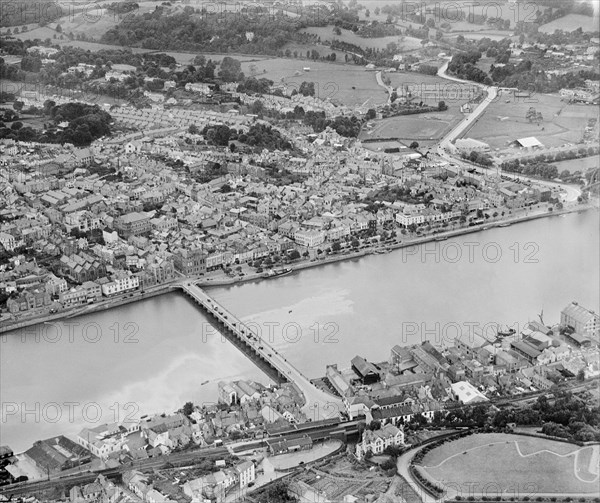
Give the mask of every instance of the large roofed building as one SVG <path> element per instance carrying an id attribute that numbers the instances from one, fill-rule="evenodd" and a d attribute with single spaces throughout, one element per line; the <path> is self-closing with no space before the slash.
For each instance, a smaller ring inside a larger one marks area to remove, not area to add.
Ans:
<path id="1" fill-rule="evenodd" d="M 600 318 L 598 314 L 580 305 L 576 302 L 572 302 L 561 311 L 561 316 L 560 323 L 562 327 L 571 327 L 574 331 L 589 337 L 598 337 L 600 329 Z"/>
<path id="2" fill-rule="evenodd" d="M 359 377 L 363 384 L 370 384 L 380 381 L 380 376 L 379 371 L 375 365 L 367 361 L 363 358 L 359 356 L 355 356 L 351 361 L 352 368 Z"/>
<path id="3" fill-rule="evenodd" d="M 91 460 L 91 454 L 83 447 L 61 435 L 45 440 L 35 442 L 33 446 L 23 454 L 39 469 L 45 474 L 52 474 L 87 463 Z"/>
<path id="4" fill-rule="evenodd" d="M 486 397 L 470 383 L 466 381 L 463 381 L 451 384 L 452 395 L 459 401 L 464 404 L 467 404 L 481 402 L 485 402 L 489 400 Z"/>
<path id="5" fill-rule="evenodd" d="M 378 430 L 364 430 L 362 441 L 356 445 L 356 455 L 358 459 L 362 459 L 368 451 L 375 455 L 380 454 L 389 446 L 399 446 L 404 444 L 404 434 L 403 430 L 398 428 L 391 424 L 387 424 Z"/>
<path id="6" fill-rule="evenodd" d="M 527 137 L 525 138 L 518 139 L 513 142 L 515 146 L 526 149 L 543 148 L 544 146 L 537 138 L 533 137 Z"/>

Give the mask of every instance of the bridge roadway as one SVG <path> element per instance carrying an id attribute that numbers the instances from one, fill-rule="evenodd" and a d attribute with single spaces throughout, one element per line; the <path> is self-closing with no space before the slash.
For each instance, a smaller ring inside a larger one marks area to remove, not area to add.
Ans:
<path id="1" fill-rule="evenodd" d="M 193 299 L 206 313 L 219 323 L 219 327 L 226 330 L 226 334 L 235 338 L 236 346 L 249 356 L 259 368 L 269 374 L 264 367 L 264 362 L 278 374 L 280 378 L 295 384 L 305 397 L 305 405 L 301 408 L 306 417 L 314 421 L 339 417 L 340 412 L 345 410 L 341 399 L 316 387 L 309 379 L 281 354 L 276 351 L 266 340 L 257 335 L 238 318 L 211 297 L 192 281 L 186 281 L 181 284 L 182 291 Z"/>

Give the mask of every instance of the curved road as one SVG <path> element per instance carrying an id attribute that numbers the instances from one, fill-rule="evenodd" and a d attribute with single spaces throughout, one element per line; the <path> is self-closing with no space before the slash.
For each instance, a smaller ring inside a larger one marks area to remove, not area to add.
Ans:
<path id="1" fill-rule="evenodd" d="M 469 116 L 464 118 L 463 120 L 441 139 L 437 149 L 439 155 L 448 159 L 452 159 L 447 152 L 455 152 L 455 147 L 450 143 L 455 140 L 484 112 L 488 105 L 494 101 L 498 97 L 499 88 L 495 86 L 486 86 L 447 75 L 446 72 L 450 61 L 448 60 L 438 70 L 438 76 L 445 79 L 480 88 L 487 93 L 487 97 L 477 106 Z"/>
<path id="2" fill-rule="evenodd" d="M 390 85 L 391 86 L 386 85 L 383 81 L 382 75 L 382 71 L 377 71 L 376 74 L 376 79 L 379 86 L 383 87 L 387 90 L 388 94 L 388 104 L 391 103 L 391 96 L 394 90 L 394 88 Z"/>

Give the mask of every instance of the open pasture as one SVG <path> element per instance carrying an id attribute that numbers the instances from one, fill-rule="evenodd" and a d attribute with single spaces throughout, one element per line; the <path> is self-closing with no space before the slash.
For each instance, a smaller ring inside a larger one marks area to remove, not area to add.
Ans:
<path id="1" fill-rule="evenodd" d="M 407 89 L 415 99 L 417 103 L 421 101 L 426 104 L 432 106 L 437 106 L 440 101 L 444 101 L 450 109 L 445 113 L 460 114 L 460 106 L 472 100 L 479 92 L 475 86 L 468 84 L 464 84 L 450 81 L 434 75 L 428 75 L 416 72 L 398 72 L 385 74 L 390 78 L 391 85 L 398 91 L 399 97 L 403 89 Z"/>
<path id="2" fill-rule="evenodd" d="M 365 48 L 382 49 L 386 48 L 389 43 L 396 43 L 400 51 L 408 51 L 418 49 L 422 47 L 420 40 L 409 36 L 393 36 L 374 38 L 369 38 L 361 37 L 350 30 L 341 29 L 341 35 L 335 35 L 333 32 L 333 25 L 322 27 L 311 27 L 300 30 L 305 33 L 310 33 L 316 35 L 321 38 L 321 41 L 330 40 L 337 40 Z"/>
<path id="3" fill-rule="evenodd" d="M 564 169 L 572 173 L 579 171 L 583 173 L 590 169 L 600 169 L 600 157 L 596 156 L 584 157 L 586 158 L 565 160 L 566 161 L 553 162 L 552 164 L 556 166 L 560 174 Z"/>
<path id="4" fill-rule="evenodd" d="M 554 33 L 555 30 L 561 30 L 565 32 L 571 32 L 581 27 L 584 32 L 593 32 L 598 31 L 598 18 L 595 19 L 592 17 L 579 14 L 568 14 L 568 15 L 550 22 L 539 27 L 539 32 L 550 33 Z"/>
<path id="5" fill-rule="evenodd" d="M 250 65 L 254 63 L 257 72 L 256 76 L 271 79 L 277 84 L 283 83 L 298 88 L 303 81 L 315 83 L 315 95 L 321 99 L 329 100 L 334 103 L 350 106 L 362 105 L 367 106 L 387 103 L 388 95 L 384 88 L 378 85 L 375 76 L 375 72 L 368 72 L 361 66 L 280 58 L 274 58 L 253 63 L 242 63 L 242 69 L 246 75 L 250 75 Z M 303 69 L 309 67 L 309 72 Z"/>

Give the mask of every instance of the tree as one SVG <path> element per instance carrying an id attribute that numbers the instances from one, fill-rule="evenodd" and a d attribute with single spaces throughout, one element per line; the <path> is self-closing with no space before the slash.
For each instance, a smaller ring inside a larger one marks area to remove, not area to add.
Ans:
<path id="1" fill-rule="evenodd" d="M 417 149 L 419 146 L 418 142 L 414 141 L 409 145 L 409 148 L 413 149 Z"/>
<path id="2" fill-rule="evenodd" d="M 334 242 L 331 247 L 331 248 L 333 252 L 336 252 L 340 251 L 341 247 L 340 243 L 338 242 Z"/>
<path id="3" fill-rule="evenodd" d="M 448 108 L 444 101 L 439 101 L 438 106 L 438 110 L 440 111 L 444 111 Z"/>
<path id="4" fill-rule="evenodd" d="M 373 420 L 369 423 L 368 428 L 368 429 L 373 431 L 377 430 L 381 428 L 381 421 L 377 420 Z"/>
<path id="5" fill-rule="evenodd" d="M 342 34 L 341 30 L 338 26 L 334 26 L 333 31 L 334 34 L 338 36 L 340 36 Z"/>
<path id="6" fill-rule="evenodd" d="M 199 129 L 195 124 L 191 124 L 188 128 L 188 133 L 196 135 L 200 133 Z"/>
<path id="7" fill-rule="evenodd" d="M 60 24 L 57 24 L 57 25 L 55 29 L 56 32 L 58 33 L 62 33 L 62 28 Z"/>
<path id="8" fill-rule="evenodd" d="M 184 415 L 188 416 L 188 417 L 192 414 L 194 410 L 194 406 L 192 402 L 186 402 L 183 407 L 183 411 Z"/>
<path id="9" fill-rule="evenodd" d="M 368 110 L 366 114 L 366 118 L 367 120 L 371 120 L 376 118 L 376 113 L 375 109 L 372 109 L 372 108 Z"/>
<path id="10" fill-rule="evenodd" d="M 241 69 L 241 62 L 226 55 L 221 62 L 219 72 L 219 77 L 226 82 L 238 82 L 244 80 L 244 75 Z"/>
<path id="11" fill-rule="evenodd" d="M 21 112 L 24 106 L 24 102 L 16 100 L 13 103 L 13 107 L 17 112 Z"/>
<path id="12" fill-rule="evenodd" d="M 262 494 L 260 501 L 264 501 L 268 503 L 293 503 L 297 501 L 295 497 L 288 495 L 288 482 L 280 481 L 268 486 Z"/>

